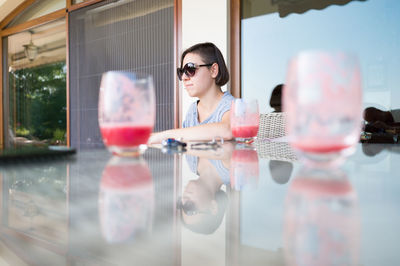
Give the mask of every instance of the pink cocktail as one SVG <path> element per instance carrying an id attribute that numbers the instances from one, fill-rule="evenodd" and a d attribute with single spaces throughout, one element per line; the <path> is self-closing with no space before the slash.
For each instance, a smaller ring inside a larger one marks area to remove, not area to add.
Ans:
<path id="1" fill-rule="evenodd" d="M 247 138 L 251 138 L 257 136 L 257 134 L 259 127 L 258 125 L 252 125 L 248 126 L 241 126 L 233 127 L 232 129 L 232 133 L 234 137 Z"/>
<path id="2" fill-rule="evenodd" d="M 143 151 L 153 129 L 155 120 L 155 106 L 153 82 L 151 76 L 144 74 L 125 72 L 112 71 L 104 74 L 102 78 L 99 97 L 99 126 L 105 146 L 114 154 L 125 156 L 134 156 L 138 155 Z"/>
<path id="3" fill-rule="evenodd" d="M 257 100 L 252 100 L 236 99 L 232 101 L 231 112 L 231 119 L 230 119 L 232 135 L 235 137 L 236 141 L 243 142 L 251 143 L 257 135 L 259 127 L 259 113 L 258 104 Z"/>
<path id="4" fill-rule="evenodd" d="M 310 51 L 301 53 L 290 62 L 286 83 L 283 92 L 283 108 L 286 113 L 287 131 L 292 146 L 308 159 L 329 161 L 342 157 L 337 155 L 348 155 L 354 150 L 353 148 L 360 138 L 361 122 L 361 77 L 357 57 L 353 55 L 344 53 L 331 53 L 316 51 Z"/>
<path id="5" fill-rule="evenodd" d="M 108 146 L 114 146 L 125 147 L 138 146 L 147 142 L 151 133 L 153 129 L 151 126 L 114 126 L 104 126 L 100 128 L 104 143 Z"/>

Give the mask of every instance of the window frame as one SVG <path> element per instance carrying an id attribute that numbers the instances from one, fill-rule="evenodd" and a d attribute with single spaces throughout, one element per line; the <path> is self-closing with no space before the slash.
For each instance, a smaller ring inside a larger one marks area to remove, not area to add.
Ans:
<path id="1" fill-rule="evenodd" d="M 230 13 L 230 61 L 231 83 L 231 92 L 234 97 L 241 98 L 241 18 L 240 16 L 241 12 L 240 7 L 241 9 L 241 0 L 231 0 Z"/>

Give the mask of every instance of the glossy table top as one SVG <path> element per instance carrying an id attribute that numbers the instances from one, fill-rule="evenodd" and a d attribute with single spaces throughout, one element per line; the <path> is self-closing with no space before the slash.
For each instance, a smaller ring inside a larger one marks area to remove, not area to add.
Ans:
<path id="1" fill-rule="evenodd" d="M 394 145 L 360 144 L 356 152 L 339 167 L 326 169 L 305 167 L 285 143 L 266 143 L 257 145 L 256 150 L 225 143 L 223 147 L 215 150 L 191 150 L 187 153 L 165 153 L 152 147 L 139 159 L 113 157 L 105 150 L 79 150 L 76 155 L 60 158 L 22 160 L 0 164 L 1 195 L 0 265 L 400 265 L 400 255 L 397 242 L 400 237 L 400 148 Z"/>

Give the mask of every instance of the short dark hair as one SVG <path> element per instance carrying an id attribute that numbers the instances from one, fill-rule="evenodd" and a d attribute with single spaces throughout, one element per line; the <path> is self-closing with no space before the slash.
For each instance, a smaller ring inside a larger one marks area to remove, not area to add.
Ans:
<path id="1" fill-rule="evenodd" d="M 275 86 L 271 94 L 270 101 L 270 106 L 275 109 L 281 111 L 282 103 L 282 96 L 283 84 L 277 84 L 279 85 Z"/>
<path id="2" fill-rule="evenodd" d="M 222 86 L 226 84 L 229 80 L 229 72 L 221 52 L 214 44 L 209 42 L 199 43 L 188 48 L 182 53 L 181 58 L 181 68 L 183 67 L 182 65 L 184 57 L 189 53 L 193 53 L 199 55 L 203 59 L 205 64 L 213 63 L 217 63 L 219 68 L 218 74 L 215 81 L 218 86 Z"/>

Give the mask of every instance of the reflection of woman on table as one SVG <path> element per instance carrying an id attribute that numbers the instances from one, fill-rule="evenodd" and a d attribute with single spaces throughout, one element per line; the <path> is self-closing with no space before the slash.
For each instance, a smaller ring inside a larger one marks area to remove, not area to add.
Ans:
<path id="1" fill-rule="evenodd" d="M 229 184 L 229 170 L 230 158 L 233 147 L 233 143 L 224 143 L 220 151 L 215 152 L 195 150 L 189 150 L 186 157 L 190 168 L 193 172 L 198 174 L 198 179 L 189 181 L 184 190 L 182 198 L 178 204 L 183 224 L 193 232 L 205 234 L 212 234 L 220 225 L 224 216 L 228 200 L 226 193 L 220 188 L 225 184 Z"/>

